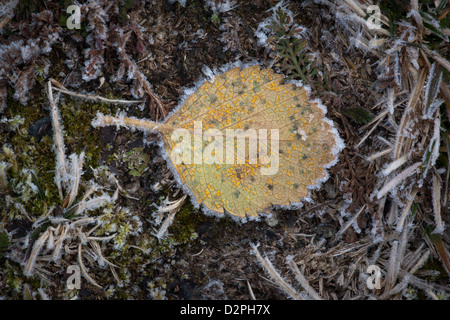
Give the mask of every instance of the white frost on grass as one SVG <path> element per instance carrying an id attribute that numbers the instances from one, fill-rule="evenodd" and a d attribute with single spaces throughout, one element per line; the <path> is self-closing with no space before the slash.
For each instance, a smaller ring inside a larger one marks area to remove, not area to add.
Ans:
<path id="1" fill-rule="evenodd" d="M 422 165 L 422 162 L 417 162 L 406 169 L 404 170 L 391 180 L 381 189 L 376 193 L 377 199 L 380 199 L 390 191 L 392 192 L 397 186 L 407 178 L 415 173 L 416 173 L 417 169 Z"/>
<path id="2" fill-rule="evenodd" d="M 217 15 L 220 13 L 224 13 L 232 10 L 238 6 L 235 0 L 220 0 L 216 1 L 210 0 L 205 0 L 205 5 L 211 8 L 212 11 Z"/>
<path id="3" fill-rule="evenodd" d="M 294 29 L 297 31 L 294 36 L 297 38 L 307 38 L 309 30 L 305 27 L 294 23 L 294 16 L 292 11 L 288 9 L 288 1 L 282 0 L 273 7 L 266 12 L 272 12 L 272 15 L 267 18 L 260 23 L 259 24 L 255 33 L 257 40 L 258 45 L 266 48 L 266 50 L 271 50 L 267 42 L 270 37 L 275 33 L 269 27 L 271 24 L 280 24 L 279 18 L 276 12 L 280 11 L 287 16 L 285 28 Z"/>

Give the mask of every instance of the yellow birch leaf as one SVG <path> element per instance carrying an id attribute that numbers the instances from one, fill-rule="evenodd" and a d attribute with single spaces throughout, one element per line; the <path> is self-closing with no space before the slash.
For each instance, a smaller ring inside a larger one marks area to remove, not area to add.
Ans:
<path id="1" fill-rule="evenodd" d="M 99 115 L 94 125 L 108 125 L 113 124 L 128 125 L 144 129 L 158 130 L 162 136 L 165 150 L 172 165 L 183 184 L 189 189 L 196 202 L 217 213 L 227 212 L 238 217 L 253 216 L 266 211 L 273 205 L 288 206 L 292 203 L 297 203 L 309 194 L 308 189 L 327 179 L 326 168 L 334 164 L 338 154 L 343 147 L 343 143 L 331 121 L 325 117 L 325 108 L 317 101 L 308 101 L 308 92 L 303 88 L 292 83 L 282 84 L 283 76 L 275 73 L 269 69 L 260 70 L 259 66 L 253 66 L 245 69 L 235 68 L 215 77 L 212 81 L 207 81 L 162 123 L 130 118 L 117 118 Z"/>

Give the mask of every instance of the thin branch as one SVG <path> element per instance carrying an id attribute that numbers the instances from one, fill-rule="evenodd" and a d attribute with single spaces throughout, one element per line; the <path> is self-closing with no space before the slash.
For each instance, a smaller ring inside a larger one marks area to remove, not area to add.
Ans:
<path id="1" fill-rule="evenodd" d="M 137 100 L 133 101 L 117 99 L 110 99 L 102 97 L 97 95 L 83 94 L 70 91 L 53 79 L 49 79 L 53 84 L 57 86 L 53 88 L 53 89 L 65 94 L 85 99 L 90 100 L 103 102 L 107 103 L 118 104 L 135 104 L 142 103 L 145 101 L 143 100 Z"/>

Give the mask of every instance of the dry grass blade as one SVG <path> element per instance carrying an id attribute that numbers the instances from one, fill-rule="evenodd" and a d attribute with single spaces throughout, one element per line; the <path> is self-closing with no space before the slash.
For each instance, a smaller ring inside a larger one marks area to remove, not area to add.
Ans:
<path id="1" fill-rule="evenodd" d="M 380 117 L 373 127 L 372 127 L 355 147 L 356 148 L 358 148 L 372 133 L 375 129 L 381 122 L 386 114 L 388 113 L 386 112 L 383 116 L 383 117 Z"/>
<path id="2" fill-rule="evenodd" d="M 286 259 L 287 262 L 294 274 L 296 278 L 302 286 L 311 297 L 316 300 L 322 300 L 322 299 L 318 293 L 311 287 L 308 281 L 301 272 L 298 268 L 298 267 L 294 261 L 292 256 L 288 256 Z"/>
<path id="3" fill-rule="evenodd" d="M 439 297 L 430 289 L 428 288 L 425 290 L 428 295 L 434 300 L 440 300 Z"/>
<path id="4" fill-rule="evenodd" d="M 59 236 L 55 243 L 55 248 L 53 252 L 52 257 L 53 261 L 58 261 L 61 255 L 61 251 L 63 247 L 64 240 L 66 239 L 67 235 L 67 234 L 69 230 L 66 226 L 62 226 L 62 231 L 61 231 Z"/>
<path id="5" fill-rule="evenodd" d="M 379 298 L 379 300 L 384 300 L 392 296 L 397 294 L 407 287 L 407 286 L 409 283 L 410 282 L 409 275 L 405 275 L 400 283 L 399 282 L 396 286 L 382 294 Z"/>
<path id="6" fill-rule="evenodd" d="M 366 15 L 365 11 L 361 8 L 359 4 L 358 4 L 352 0 L 345 0 L 345 1 L 359 16 L 364 17 Z"/>
<path id="7" fill-rule="evenodd" d="M 63 193 L 61 183 L 62 179 L 65 179 L 67 174 L 66 170 L 65 157 L 65 151 L 63 137 L 62 129 L 59 121 L 60 117 L 56 104 L 53 98 L 53 90 L 51 82 L 49 80 L 48 85 L 47 92 L 51 108 L 51 115 L 53 128 L 54 138 L 56 157 L 56 165 L 55 182 L 56 182 L 60 198 L 63 199 Z"/>
<path id="8" fill-rule="evenodd" d="M 372 155 L 367 158 L 368 161 L 372 161 L 385 155 L 390 153 L 391 151 L 392 153 L 393 148 L 388 148 L 388 149 L 378 152 Z"/>
<path id="9" fill-rule="evenodd" d="M 444 268 L 449 276 L 450 276 L 450 261 L 448 252 L 446 248 L 445 247 L 441 234 L 437 233 L 431 233 L 427 235 L 431 241 L 432 242 L 441 261 Z"/>
<path id="10" fill-rule="evenodd" d="M 164 207 L 162 206 L 158 208 L 157 216 L 158 214 L 160 218 L 161 216 L 162 218 L 162 213 L 170 211 L 169 215 L 168 216 L 164 221 L 157 233 L 154 235 L 160 240 L 164 238 L 169 227 L 172 223 L 175 217 L 175 215 L 181 208 L 187 196 L 186 193 L 184 196 L 179 199 L 175 201 L 172 201 L 167 203 L 168 205 Z"/>
<path id="11" fill-rule="evenodd" d="M 366 203 L 345 225 L 336 235 L 335 238 L 335 240 L 339 239 L 342 235 L 356 220 L 366 207 Z"/>
<path id="12" fill-rule="evenodd" d="M 382 189 L 378 191 L 377 196 L 378 199 L 380 199 L 386 195 L 387 193 L 398 185 L 405 179 L 414 174 L 417 170 L 422 164 L 422 162 L 417 162 L 404 170 L 400 173 L 394 178 L 389 181 Z"/>
<path id="13" fill-rule="evenodd" d="M 88 274 L 83 262 L 82 257 L 82 244 L 79 244 L 78 247 L 78 260 L 80 268 L 83 274 L 88 281 L 95 286 L 101 289 L 103 288 Z"/>
<path id="14" fill-rule="evenodd" d="M 256 300 L 256 299 L 251 286 L 248 280 L 247 281 L 247 288 L 248 286 L 250 296 L 252 300 Z"/>
<path id="15" fill-rule="evenodd" d="M 276 282 L 282 290 L 292 298 L 296 300 L 304 300 L 289 283 L 286 282 L 276 270 L 273 266 L 271 262 L 267 258 L 263 258 L 257 249 L 256 245 L 252 244 L 252 249 L 255 255 L 263 267 L 266 271 Z"/>
<path id="16" fill-rule="evenodd" d="M 409 236 L 409 229 L 407 225 L 403 230 L 401 236 L 397 253 L 397 256 L 395 262 L 395 267 L 393 277 L 393 283 L 395 283 L 396 282 L 399 275 L 399 272 L 404 259 L 406 249 Z"/>
<path id="17" fill-rule="evenodd" d="M 422 256 L 418 262 L 413 266 L 409 272 L 412 275 L 419 270 L 428 259 L 431 253 L 430 249 L 429 251 L 428 249 Z"/>
<path id="18" fill-rule="evenodd" d="M 394 171 L 400 167 L 405 163 L 406 163 L 408 159 L 408 155 L 403 155 L 403 156 L 395 160 L 382 170 L 382 174 L 385 176 L 387 176 Z"/>
<path id="19" fill-rule="evenodd" d="M 428 114 L 429 112 L 430 106 L 436 98 L 439 92 L 442 79 L 442 75 L 443 73 L 441 68 L 435 63 L 432 64 L 427 83 L 425 91 L 424 104 L 425 108 L 423 109 L 426 110 Z M 430 115 L 434 114 L 433 110 Z"/>
<path id="20" fill-rule="evenodd" d="M 39 253 L 43 247 L 49 235 L 49 230 L 46 230 L 36 241 L 34 245 L 31 253 L 26 263 L 24 270 L 24 274 L 27 275 L 32 275 L 33 270 L 35 266 L 36 260 L 38 256 Z"/>
<path id="21" fill-rule="evenodd" d="M 87 201 L 83 201 L 79 203 L 75 213 L 75 215 L 79 215 L 82 212 L 90 210 L 94 210 L 107 204 L 113 202 L 113 200 L 111 196 L 104 194 L 106 195 L 99 196 L 94 198 Z M 89 219 L 94 219 L 92 218 L 86 218 Z M 80 223 L 82 222 L 77 222 Z"/>
<path id="22" fill-rule="evenodd" d="M 444 229 L 444 226 L 442 221 L 441 212 L 441 182 L 439 177 L 434 171 L 433 173 L 433 208 L 435 220 L 436 227 L 435 232 L 442 233 L 443 233 Z"/>
<path id="23" fill-rule="evenodd" d="M 84 152 L 82 152 L 78 158 L 76 154 L 72 154 L 70 158 L 71 158 L 71 168 L 72 184 L 71 188 L 69 192 L 69 200 L 67 206 L 68 207 L 70 207 L 73 203 L 78 193 L 78 190 L 82 173 L 83 162 L 84 158 Z"/>
<path id="24" fill-rule="evenodd" d="M 386 281 L 385 285 L 386 291 L 389 291 L 394 286 L 395 282 L 395 271 L 397 263 L 398 251 L 398 241 L 393 241 L 389 260 L 389 264 L 388 273 L 386 277 Z"/>
<path id="25" fill-rule="evenodd" d="M 46 294 L 42 288 L 38 288 L 38 291 L 40 295 L 42 300 L 50 300 L 50 299 L 47 294 Z"/>
<path id="26" fill-rule="evenodd" d="M 401 233 L 408 214 L 410 210 L 418 191 L 416 188 L 410 195 L 410 199 L 407 204 L 404 208 L 400 217 L 397 222 L 397 224 L 396 231 Z"/>
<path id="27" fill-rule="evenodd" d="M 405 136 L 404 131 L 407 124 L 410 120 L 412 112 L 418 108 L 420 101 L 420 96 L 422 92 L 425 81 L 426 75 L 425 69 L 421 69 L 413 90 L 407 105 L 404 111 L 396 136 L 396 141 L 394 147 L 394 159 L 400 158 L 403 154 L 407 154 L 410 147 L 410 139 L 407 137 L 405 142 Z"/>
<path id="28" fill-rule="evenodd" d="M 450 72 L 450 62 L 444 58 L 436 52 L 432 51 L 425 46 L 421 46 L 422 50 L 424 50 L 424 52 L 430 56 L 436 61 L 443 67 L 448 71 Z"/>

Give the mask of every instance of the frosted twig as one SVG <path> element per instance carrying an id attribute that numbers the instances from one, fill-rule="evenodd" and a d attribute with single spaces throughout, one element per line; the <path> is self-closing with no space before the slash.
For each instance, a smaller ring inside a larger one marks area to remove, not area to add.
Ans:
<path id="1" fill-rule="evenodd" d="M 301 298 L 301 297 L 291 285 L 286 282 L 276 270 L 273 266 L 269 259 L 265 258 L 263 258 L 257 249 L 257 245 L 251 244 L 254 253 L 261 264 L 268 274 L 275 280 L 282 290 L 295 300 L 305 300 Z"/>
<path id="2" fill-rule="evenodd" d="M 431 66 L 426 85 L 424 99 L 424 107 L 423 111 L 431 118 L 434 112 L 438 108 L 430 108 L 431 105 L 435 100 L 439 92 L 439 88 L 442 80 L 443 73 L 441 69 L 437 67 L 437 63 L 435 61 Z"/>
<path id="3" fill-rule="evenodd" d="M 108 241 L 112 239 L 116 236 L 116 234 L 112 234 L 112 235 L 104 237 L 89 237 L 88 235 L 87 240 L 104 241 Z"/>
<path id="4" fill-rule="evenodd" d="M 31 217 L 28 214 L 23 204 L 18 202 L 17 202 L 13 204 L 15 205 L 14 206 L 19 209 L 22 214 L 30 221 L 33 221 Z"/>
<path id="5" fill-rule="evenodd" d="M 366 14 L 362 8 L 357 3 L 352 0 L 345 0 L 345 1 L 349 7 L 353 9 L 359 16 L 364 17 Z"/>
<path id="6" fill-rule="evenodd" d="M 165 201 L 165 203 L 163 203 L 167 206 L 159 206 L 158 209 L 158 213 L 162 213 L 171 211 L 176 209 L 180 207 L 183 203 L 187 195 L 184 195 L 184 196 L 177 200 L 173 201 Z"/>
<path id="7" fill-rule="evenodd" d="M 302 286 L 308 293 L 310 296 L 316 300 L 322 300 L 322 299 L 318 293 L 312 288 L 307 280 L 301 272 L 296 264 L 293 260 L 293 256 L 287 256 L 286 260 L 292 271 L 293 271 L 296 278 Z"/>
<path id="8" fill-rule="evenodd" d="M 103 266 L 104 264 L 105 263 L 113 267 L 117 267 L 117 266 L 110 262 L 105 258 L 104 257 L 99 244 L 95 241 L 89 241 L 90 244 L 93 249 L 98 257 L 98 262 L 100 266 Z"/>
<path id="9" fill-rule="evenodd" d="M 92 126 L 97 127 L 102 127 L 106 126 L 115 125 L 118 127 L 124 127 L 128 126 L 134 128 L 145 131 L 160 130 L 171 127 L 164 124 L 148 120 L 143 120 L 131 117 L 120 117 L 106 116 L 100 113 L 98 113 L 96 117 L 92 122 Z"/>
<path id="10" fill-rule="evenodd" d="M 95 185 L 91 187 L 84 195 L 81 199 L 80 202 L 84 202 L 92 193 L 98 189 L 98 187 L 99 186 Z"/>
<path id="11" fill-rule="evenodd" d="M 55 244 L 54 239 L 53 232 L 54 228 L 53 227 L 49 227 L 48 230 L 49 235 L 48 237 L 47 244 L 46 248 L 49 250 L 53 249 Z"/>
<path id="12" fill-rule="evenodd" d="M 4 26 L 8 24 L 14 16 L 14 10 L 17 5 L 19 2 L 18 0 L 15 0 L 4 3 L 3 1 L 2 5 L 2 11 L 0 15 L 3 19 L 0 22 L 0 30 L 2 30 Z"/>
<path id="13" fill-rule="evenodd" d="M 430 141 L 429 146 L 424 153 L 423 158 L 423 160 L 422 160 L 425 165 L 425 169 L 423 174 L 424 178 L 427 174 L 430 168 L 434 166 L 438 157 L 439 157 L 440 151 L 439 153 L 440 141 L 440 116 L 439 111 L 436 116 L 434 118 L 434 126 L 433 135 Z"/>
<path id="14" fill-rule="evenodd" d="M 81 225 L 85 225 L 97 222 L 97 219 L 93 217 L 89 217 L 85 218 L 82 218 L 71 223 L 68 227 L 70 229 L 75 229 L 76 226 Z"/>
<path id="15" fill-rule="evenodd" d="M 371 134 L 379 124 L 381 122 L 382 118 L 380 118 L 376 123 L 369 131 L 361 140 L 355 147 L 356 148 L 358 148 Z"/>
<path id="16" fill-rule="evenodd" d="M 105 103 L 120 104 L 135 104 L 142 103 L 145 101 L 141 100 L 137 100 L 133 101 L 118 99 L 110 99 L 102 97 L 97 95 L 83 94 L 70 91 L 53 79 L 49 80 L 55 85 L 54 90 L 56 90 L 62 93 L 73 96 L 89 100 L 105 102 Z"/>

